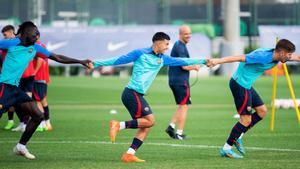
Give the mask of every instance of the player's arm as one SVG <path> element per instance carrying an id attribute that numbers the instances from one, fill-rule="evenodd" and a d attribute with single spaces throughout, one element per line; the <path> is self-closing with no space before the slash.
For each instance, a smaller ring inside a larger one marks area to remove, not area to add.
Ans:
<path id="1" fill-rule="evenodd" d="M 165 55 L 163 55 L 164 65 L 165 66 L 185 66 L 196 65 L 205 64 L 207 63 L 207 59 L 202 59 L 186 58 L 178 58 L 172 57 Z"/>
<path id="2" fill-rule="evenodd" d="M 245 62 L 246 60 L 246 55 L 238 55 L 236 56 L 229 56 L 221 58 L 217 58 L 211 59 L 208 60 L 207 65 L 209 67 L 213 67 L 219 64 L 229 63 L 236 62 Z"/>
<path id="3" fill-rule="evenodd" d="M 111 58 L 104 60 L 94 61 L 93 64 L 94 68 L 100 67 L 103 66 L 115 66 L 129 63 L 134 61 L 138 59 L 138 58 L 141 54 L 141 51 L 137 50 L 135 50 L 125 55 L 123 55 Z"/>
<path id="4" fill-rule="evenodd" d="M 34 66 L 34 75 L 37 73 L 41 66 L 43 62 L 43 59 L 41 57 L 37 57 L 35 58 L 36 60 L 36 64 Z"/>
<path id="5" fill-rule="evenodd" d="M 185 70 L 189 71 L 194 70 L 199 71 L 200 67 L 199 65 L 193 65 L 191 66 L 182 66 L 182 69 Z"/>
<path id="6" fill-rule="evenodd" d="M 51 54 L 48 50 L 41 46 L 37 44 L 34 45 L 34 46 L 37 51 L 37 55 L 40 57 L 48 57 L 50 59 L 60 63 L 67 64 L 81 64 L 86 67 L 89 68 L 91 68 L 91 61 L 87 59 L 85 60 L 80 60 L 68 57 L 63 55 L 52 53 Z"/>

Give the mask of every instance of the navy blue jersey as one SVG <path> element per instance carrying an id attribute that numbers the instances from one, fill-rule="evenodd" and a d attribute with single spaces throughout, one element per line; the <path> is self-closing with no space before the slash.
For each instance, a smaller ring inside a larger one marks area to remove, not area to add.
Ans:
<path id="1" fill-rule="evenodd" d="M 169 67 L 168 76 L 169 74 L 169 84 L 172 85 L 185 85 L 189 84 L 189 71 L 182 69 L 182 67 L 180 66 L 176 66 L 172 67 Z M 188 58 L 190 57 L 187 49 L 186 44 L 178 40 L 174 45 L 171 52 L 171 56 L 173 57 Z"/>

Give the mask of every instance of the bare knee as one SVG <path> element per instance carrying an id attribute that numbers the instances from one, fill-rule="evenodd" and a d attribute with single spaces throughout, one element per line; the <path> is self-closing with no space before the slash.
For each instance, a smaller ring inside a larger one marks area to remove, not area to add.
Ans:
<path id="1" fill-rule="evenodd" d="M 264 104 L 263 106 L 261 106 L 257 108 L 256 109 L 257 114 L 262 118 L 264 118 L 267 114 L 267 108 Z"/>
<path id="2" fill-rule="evenodd" d="M 246 127 L 248 127 L 251 123 L 251 115 L 241 115 L 240 118 L 240 123 Z"/>
<path id="3" fill-rule="evenodd" d="M 155 124 L 155 119 L 153 115 L 152 115 L 148 117 L 146 117 L 147 121 L 147 127 L 153 127 Z"/>

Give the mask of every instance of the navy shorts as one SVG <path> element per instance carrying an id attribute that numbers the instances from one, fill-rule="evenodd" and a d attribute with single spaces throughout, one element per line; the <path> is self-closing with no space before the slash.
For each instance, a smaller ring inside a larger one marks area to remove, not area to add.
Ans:
<path id="1" fill-rule="evenodd" d="M 190 92 L 190 88 L 189 85 L 169 85 L 172 90 L 175 100 L 177 105 L 186 105 L 191 104 Z"/>
<path id="2" fill-rule="evenodd" d="M 45 83 L 38 82 L 34 82 L 32 93 L 33 93 L 33 99 L 36 101 L 40 101 L 44 99 L 46 97 L 47 93 L 47 84 Z"/>
<path id="3" fill-rule="evenodd" d="M 231 79 L 230 82 L 230 88 L 232 93 L 238 114 L 243 115 L 251 115 L 252 111 L 252 107 L 253 108 L 264 105 L 264 103 L 258 94 L 252 86 L 251 89 L 247 89 L 238 84 L 234 79 Z"/>
<path id="4" fill-rule="evenodd" d="M 23 91 L 18 87 L 17 86 L 1 83 L 0 84 L 0 103 L 3 107 L 4 108 L 0 109 L 0 114 L 7 111 L 11 106 L 15 106 L 25 102 L 29 102 L 33 100 Z"/>
<path id="5" fill-rule="evenodd" d="M 28 76 L 30 77 L 22 78 L 21 78 L 19 86 L 22 91 L 27 92 L 32 92 L 33 88 L 34 80 L 34 76 Z"/>
<path id="6" fill-rule="evenodd" d="M 132 118 L 135 119 L 140 118 L 147 115 L 152 114 L 151 108 L 149 106 L 146 100 L 144 99 L 143 94 L 141 94 L 133 90 L 126 87 L 123 92 L 122 97 L 122 101 L 125 106 L 129 112 Z"/>

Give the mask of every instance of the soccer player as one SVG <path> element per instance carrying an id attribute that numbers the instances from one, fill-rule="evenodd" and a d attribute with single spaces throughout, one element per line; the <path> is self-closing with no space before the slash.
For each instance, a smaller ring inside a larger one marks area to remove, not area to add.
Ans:
<path id="1" fill-rule="evenodd" d="M 233 127 L 225 144 L 220 150 L 220 154 L 222 157 L 237 158 L 243 158 L 245 151 L 241 138 L 239 138 L 242 133 L 246 133 L 249 129 L 253 127 L 266 116 L 267 112 L 267 108 L 262 100 L 256 90 L 252 87 L 254 83 L 265 71 L 274 67 L 280 62 L 284 63 L 287 61 L 300 61 L 300 55 L 293 54 L 295 50 L 295 46 L 291 41 L 284 39 L 280 39 L 276 45 L 275 49 L 271 49 L 261 48 L 255 50 L 248 54 L 236 56 L 231 56 L 218 59 L 213 59 L 209 60 L 207 65 L 211 67 L 220 64 L 234 62 L 241 62 L 232 77 L 229 84 L 234 100 L 238 114 L 240 114 L 240 120 Z M 232 149 L 233 144 L 242 155 L 235 153 Z M 254 113 L 251 112 L 254 108 Z"/>
<path id="2" fill-rule="evenodd" d="M 21 24 L 17 32 L 18 37 L 13 39 L 7 40 L 0 40 L 0 49 L 4 49 L 8 51 L 5 59 L 3 64 L 2 71 L 0 75 L 0 117 L 9 107 L 13 106 L 17 109 L 20 109 L 22 113 L 26 113 L 30 115 L 31 118 L 28 123 L 25 130 L 22 135 L 20 139 L 18 144 L 14 148 L 14 152 L 15 154 L 23 156 L 28 159 L 35 159 L 34 155 L 30 153 L 26 147 L 27 142 L 29 141 L 36 129 L 44 117 L 42 112 L 38 108 L 35 102 L 24 92 L 18 87 L 20 79 L 29 62 L 35 57 L 36 53 L 40 53 L 43 57 L 47 57 L 57 62 L 67 64 L 71 64 L 78 63 L 83 65 L 87 67 L 91 67 L 91 60 L 79 60 L 71 58 L 61 55 L 51 53 L 46 49 L 36 43 L 38 36 L 39 32 L 37 28 L 32 22 L 28 21 Z"/>
<path id="3" fill-rule="evenodd" d="M 10 39 L 15 38 L 15 31 L 14 26 L 10 25 L 7 25 L 3 27 L 1 31 L 4 38 L 5 39 Z M 14 126 L 14 118 L 13 120 L 14 112 L 14 108 L 12 107 L 8 109 L 7 113 L 8 117 L 8 121 L 4 128 L 6 130 L 11 130 Z M 2 50 L 1 53 L 1 66 L 2 68 L 2 64 L 4 60 L 5 56 L 7 52 L 6 50 Z"/>
<path id="4" fill-rule="evenodd" d="M 169 125 L 165 131 L 171 138 L 176 139 L 182 140 L 186 138 L 186 135 L 183 134 L 183 131 L 187 113 L 188 105 L 191 104 L 190 95 L 189 75 L 189 71 L 194 70 L 199 71 L 199 65 L 194 65 L 190 66 L 178 66 L 170 67 L 168 72 L 169 78 L 169 85 L 173 93 L 176 103 L 179 106 L 173 116 Z M 189 43 L 191 36 L 191 31 L 190 27 L 186 25 L 182 25 L 179 29 L 179 39 L 174 45 L 171 52 L 171 57 L 186 58 L 190 58 L 189 53 L 185 44 Z M 175 134 L 175 125 L 178 124 L 177 130 Z"/>
<path id="5" fill-rule="evenodd" d="M 148 90 L 162 66 L 184 66 L 200 64 L 206 64 L 206 60 L 202 59 L 176 58 L 171 57 L 164 54 L 168 49 L 170 38 L 168 35 L 162 32 L 156 32 L 152 39 L 153 44 L 152 47 L 135 50 L 125 55 L 102 61 L 94 61 L 93 65 L 96 68 L 100 66 L 107 66 L 111 65 L 114 66 L 133 62 L 133 70 L 131 78 L 128 84 L 125 88 L 122 95 L 122 101 L 132 117 L 132 120 L 118 122 L 114 120 L 110 121 L 110 137 L 112 142 L 115 142 L 116 136 L 119 131 L 125 129 L 138 129 L 130 147 L 127 152 L 123 154 L 122 159 L 123 162 L 144 162 L 145 160 L 138 159 L 135 155 L 135 153 L 143 143 L 151 128 L 154 125 L 155 119 L 151 109 L 147 102 L 143 96 Z"/>
<path id="6" fill-rule="evenodd" d="M 37 129 L 37 131 L 45 131 L 43 130 L 51 131 L 53 130 L 52 126 L 50 122 L 49 111 L 49 107 L 46 99 L 47 91 L 47 86 L 50 80 L 49 73 L 49 69 L 48 60 L 47 58 L 43 59 L 40 57 L 36 57 L 34 60 L 35 72 L 33 91 L 33 99 L 36 101 L 39 108 L 44 114 L 45 119 L 41 122 L 40 126 Z M 41 40 L 39 40 L 36 42 L 45 48 L 47 47 L 39 41 Z"/>

